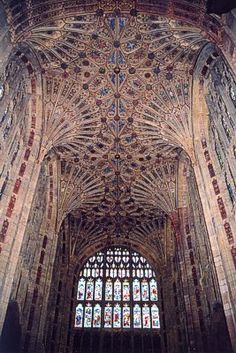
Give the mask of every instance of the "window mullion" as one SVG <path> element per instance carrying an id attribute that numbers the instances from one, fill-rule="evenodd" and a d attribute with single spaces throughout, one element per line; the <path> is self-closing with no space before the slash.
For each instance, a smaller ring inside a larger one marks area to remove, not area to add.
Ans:
<path id="1" fill-rule="evenodd" d="M 135 326 L 135 329 L 144 329 L 143 324 L 143 308 L 146 307 L 146 316 L 149 310 L 150 329 L 152 329 L 152 306 L 154 305 L 153 310 L 155 318 L 155 329 L 158 328 L 156 322 L 159 313 L 156 310 L 156 306 L 159 307 L 158 300 L 154 295 L 151 301 L 151 282 L 152 278 L 157 283 L 154 271 L 150 267 L 145 258 L 134 252 L 129 248 L 109 248 L 104 251 L 96 254 L 89 259 L 81 271 L 81 276 L 79 277 L 78 286 L 81 280 L 85 279 L 85 287 L 79 290 L 85 293 L 78 302 L 83 308 L 82 327 L 85 328 L 85 312 L 89 305 L 91 309 L 91 328 L 99 328 L 98 321 L 100 315 L 100 329 L 104 329 L 105 319 L 105 313 L 106 305 L 109 305 L 108 313 L 111 313 L 111 324 L 109 330 L 114 330 L 114 308 L 118 303 L 120 310 L 120 327 L 116 327 L 122 332 L 126 332 L 134 328 L 134 306 L 137 305 L 137 315 L 140 311 L 140 325 Z M 93 281 L 93 296 L 92 300 L 87 300 L 87 286 L 89 279 Z M 111 300 L 106 300 L 106 282 L 110 279 L 112 292 Z M 120 287 L 120 300 L 115 300 L 115 281 L 119 279 Z M 137 279 L 139 286 L 140 296 L 134 302 L 134 284 Z M 146 282 L 147 300 L 143 301 L 142 294 L 142 284 Z M 129 316 L 130 321 L 129 326 L 124 326 L 124 310 L 126 306 L 125 314 Z M 126 292 L 129 288 L 129 300 L 124 300 L 124 286 L 125 282 L 127 287 Z M 99 300 L 100 296 L 95 297 L 96 287 L 97 283 L 97 292 L 99 289 L 99 285 L 102 286 L 101 300 Z M 96 326 L 94 327 L 94 319 L 96 316 Z M 152 270 L 152 276 L 150 277 L 149 269 Z M 83 272 L 87 267 L 87 273 Z M 76 320 L 80 320 L 79 315 Z M 117 272 L 115 277 L 115 268 Z M 99 280 L 103 281 L 100 284 Z M 111 270 L 113 272 L 111 277 Z"/>

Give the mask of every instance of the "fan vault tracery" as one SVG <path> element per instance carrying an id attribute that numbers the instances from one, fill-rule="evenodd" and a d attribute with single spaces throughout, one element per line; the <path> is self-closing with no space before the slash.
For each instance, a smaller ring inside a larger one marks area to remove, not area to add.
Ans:
<path id="1" fill-rule="evenodd" d="M 176 20 L 170 20 L 156 15 L 138 14 L 134 11 L 124 13 L 117 7 L 115 13 L 104 13 L 100 10 L 95 13 L 69 16 L 34 27 L 24 34 L 24 40 L 35 50 L 44 71 L 45 121 L 41 152 L 41 158 L 53 151 L 61 158 L 61 195 L 59 203 L 61 217 L 78 208 L 91 217 L 109 217 L 118 225 L 126 217 L 156 218 L 172 212 L 176 207 L 176 180 L 178 168 L 178 155 L 183 148 L 188 155 L 193 156 L 191 119 L 190 80 L 191 69 L 197 54 L 207 40 L 201 30 Z M 168 172 L 161 173 L 161 169 Z M 154 179 L 159 175 L 153 184 Z"/>
<path id="2" fill-rule="evenodd" d="M 43 124 L 39 160 L 56 155 L 59 159 L 57 172 L 51 179 L 56 178 L 59 186 L 56 215 L 59 230 L 62 221 L 70 212 L 87 220 L 80 231 L 85 235 L 78 242 L 88 243 L 104 238 L 121 237 L 142 243 L 144 238 L 149 246 L 158 249 L 161 256 L 165 256 L 165 239 L 159 234 L 157 224 L 168 216 L 175 222 L 175 213 L 179 206 L 177 184 L 179 165 L 179 157 L 182 150 L 193 158 L 191 115 L 191 72 L 197 55 L 201 48 L 208 40 L 203 30 L 178 20 L 136 11 L 126 4 L 118 3 L 105 11 L 100 8 L 89 13 L 86 9 L 74 14 L 64 12 L 63 16 L 37 23 L 33 22 L 21 32 L 22 36 L 18 38 L 30 47 L 36 53 L 42 70 L 43 94 Z"/>
<path id="3" fill-rule="evenodd" d="M 125 245 L 129 246 L 146 255 L 153 266 L 160 268 L 165 262 L 167 254 L 173 253 L 174 245 L 173 233 L 168 225 L 163 218 L 156 219 L 152 219 L 133 217 L 120 217 L 118 220 L 115 216 L 115 223 L 113 219 L 105 217 L 88 216 L 84 213 L 69 214 L 64 223 L 61 228 L 65 229 L 65 225 L 70 224 L 70 231 L 65 237 L 65 242 L 70 250 L 68 255 L 70 264 L 75 261 L 80 265 L 83 260 L 84 254 L 92 255 L 94 250 L 101 249 L 106 245 L 109 246 L 113 244 L 118 246 Z M 145 245 L 143 241 L 145 238 Z M 156 255 L 158 252 L 158 259 Z"/>
<path id="4" fill-rule="evenodd" d="M 8 151 L 1 174 L 0 199 L 4 204 L 0 238 L 0 250 L 3 260 L 4 297 L 9 298 L 11 286 L 22 310 L 24 339 L 23 351 L 41 351 L 40 343 L 47 341 L 45 351 L 69 351 L 76 342 L 73 328 L 78 274 L 87 260 L 96 253 L 109 248 L 127 248 L 145 257 L 158 275 L 161 326 L 164 350 L 173 349 L 183 352 L 187 348 L 201 352 L 210 333 L 211 308 L 216 300 L 221 302 L 216 273 L 220 283 L 226 283 L 220 267 L 214 270 L 214 260 L 221 266 L 214 242 L 221 242 L 226 233 L 230 248 L 226 248 L 222 263 L 230 262 L 226 255 L 229 249 L 233 255 L 233 223 L 224 198 L 224 190 L 214 160 L 216 156 L 225 178 L 226 194 L 235 210 L 235 203 L 232 165 L 221 162 L 225 149 L 215 145 L 215 152 L 210 146 L 224 137 L 232 155 L 236 149 L 232 138 L 235 98 L 233 80 L 217 71 L 227 72 L 215 67 L 221 52 L 212 44 L 211 54 L 201 59 L 202 54 L 209 46 L 208 41 L 220 40 L 219 21 L 213 16 L 205 15 L 205 0 L 200 0 L 194 5 L 188 0 L 109 1 L 105 0 L 45 0 L 42 5 L 39 0 L 10 0 L 6 6 L 12 44 L 15 48 L 0 82 L 2 145 Z M 106 345 L 105 332 L 101 332 L 100 352 L 132 351 L 138 352 L 135 342 L 130 350 L 123 335 L 121 347 L 112 335 L 112 348 Z M 77 337 L 83 353 L 90 341 L 91 351 L 98 352 L 96 337 L 86 340 L 81 326 L 81 340 Z M 220 89 L 223 85 L 232 106 L 220 98 Z M 209 89 L 208 100 L 210 117 L 204 104 L 203 89 Z M 209 122 L 211 129 L 211 140 L 203 133 Z M 130 331 L 131 343 L 140 336 Z M 214 190 L 208 188 L 209 170 Z M 216 195 L 219 209 L 211 198 L 213 191 Z M 140 349 L 144 352 L 146 347 L 144 335 Z M 223 305 L 231 305 L 231 301 L 223 297 Z M 204 157 L 209 165 L 204 166 L 200 162 Z M 220 88 L 215 78 L 215 74 L 221 82 Z M 5 314 L 0 314 L 0 326 Z M 214 105 L 214 96 L 219 104 Z"/>

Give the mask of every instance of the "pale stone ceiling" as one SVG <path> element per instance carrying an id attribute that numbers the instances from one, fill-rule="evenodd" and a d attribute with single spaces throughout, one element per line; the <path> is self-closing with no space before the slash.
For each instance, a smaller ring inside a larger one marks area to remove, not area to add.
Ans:
<path id="1" fill-rule="evenodd" d="M 59 196 L 59 212 L 61 219 L 70 212 L 80 209 L 87 217 L 114 220 L 116 229 L 128 219 L 131 226 L 141 219 L 146 221 L 172 214 L 177 207 L 177 176 L 179 155 L 183 149 L 191 158 L 193 154 L 193 144 L 191 114 L 191 75 L 197 55 L 209 38 L 204 28 L 188 23 L 197 19 L 189 4 L 192 19 L 183 8 L 187 22 L 172 17 L 179 17 L 174 8 L 169 17 L 137 10 L 138 6 L 146 6 L 149 12 L 152 3 L 127 1 L 77 2 L 72 12 L 73 2 L 46 2 L 42 6 L 35 2 L 30 4 L 26 1 L 20 10 L 14 3 L 8 13 L 9 21 L 12 25 L 12 40 L 27 44 L 35 53 L 42 69 L 44 102 L 43 115 L 45 120 L 42 138 L 41 157 L 55 152 L 61 159 L 61 184 Z M 202 23 L 205 15 L 205 1 L 197 5 Z M 160 2 L 160 13 L 166 7 Z"/>
<path id="2" fill-rule="evenodd" d="M 77 169 L 73 166 L 73 172 L 65 170 L 62 187 L 68 197 L 62 200 L 68 211 L 79 207 L 96 213 L 100 216 L 106 215 L 114 217 L 118 212 L 122 216 L 139 216 L 143 213 L 168 213 L 175 209 L 175 182 L 177 166 L 176 159 L 181 148 L 192 155 L 190 96 L 190 71 L 197 53 L 206 40 L 199 29 L 186 26 L 180 22 L 143 14 L 136 16 L 119 13 L 119 15 L 107 14 L 100 16 L 96 14 L 83 15 L 62 19 L 43 27 L 37 27 L 26 36 L 26 41 L 35 48 L 40 62 L 45 71 L 44 89 L 45 95 L 45 119 L 47 123 L 43 136 L 43 153 L 48 152 L 53 148 L 68 165 L 76 163 Z M 74 193 L 75 184 L 79 192 Z"/>

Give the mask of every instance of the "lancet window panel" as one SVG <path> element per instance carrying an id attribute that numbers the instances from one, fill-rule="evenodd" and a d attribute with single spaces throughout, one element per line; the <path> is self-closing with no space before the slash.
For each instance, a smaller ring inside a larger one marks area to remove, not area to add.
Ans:
<path id="1" fill-rule="evenodd" d="M 79 275 L 77 297 L 77 303 L 75 317 L 75 328 L 116 329 L 160 329 L 158 302 L 158 286 L 155 274 L 147 260 L 136 252 L 126 248 L 120 247 L 114 247 L 98 253 L 90 258 L 81 270 Z"/>

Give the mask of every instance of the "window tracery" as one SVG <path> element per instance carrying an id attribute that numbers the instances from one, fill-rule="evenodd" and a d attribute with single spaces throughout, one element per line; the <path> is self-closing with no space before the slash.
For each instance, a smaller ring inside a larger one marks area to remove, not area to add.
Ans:
<path id="1" fill-rule="evenodd" d="M 118 247 L 114 247 L 98 253 L 90 258 L 81 270 L 78 285 L 77 299 L 78 303 L 75 315 L 75 328 L 87 328 L 128 329 L 134 328 L 137 329 L 160 329 L 158 302 L 158 290 L 157 283 L 154 272 L 146 260 L 137 253 L 126 248 Z"/>

